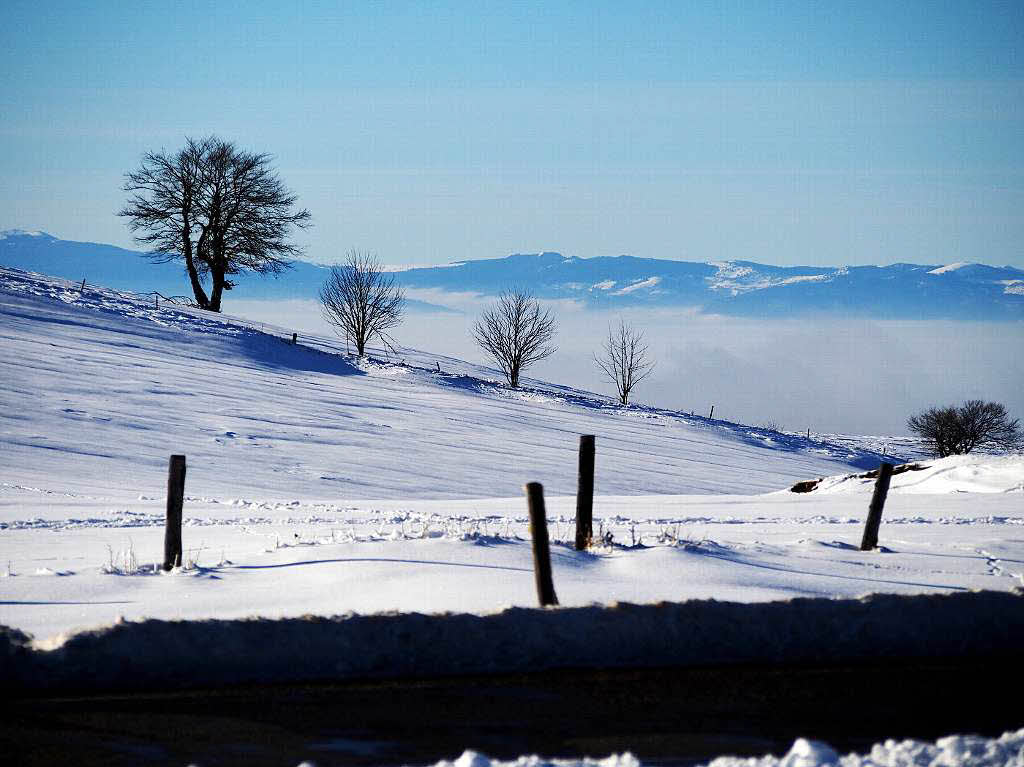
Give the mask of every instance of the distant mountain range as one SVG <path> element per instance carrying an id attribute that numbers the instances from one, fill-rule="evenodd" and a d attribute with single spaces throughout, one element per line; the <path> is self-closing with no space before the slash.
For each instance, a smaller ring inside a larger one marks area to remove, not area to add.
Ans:
<path id="1" fill-rule="evenodd" d="M 759 317 L 781 317 L 812 314 L 835 314 L 881 318 L 1024 320 L 1024 270 L 975 264 L 820 267 L 803 266 L 779 267 L 744 261 L 701 263 L 639 258 L 627 256 L 580 259 L 555 253 L 519 254 L 500 259 L 468 261 L 450 266 L 403 271 L 402 282 L 411 287 L 495 293 L 510 285 L 523 285 L 541 297 L 578 299 L 593 307 L 612 308 L 620 306 L 697 307 L 706 313 Z"/>
<path id="2" fill-rule="evenodd" d="M 785 317 L 815 314 L 870 317 L 884 319 L 1024 320 L 1024 270 L 971 263 L 940 265 L 896 264 L 888 266 L 811 267 L 805 266 L 778 267 L 746 261 L 699 263 L 621 256 L 583 259 L 549 252 L 461 262 L 445 266 L 405 269 L 396 273 L 404 287 L 493 295 L 512 286 L 524 287 L 542 298 L 574 299 L 596 309 L 634 306 L 699 308 L 702 312 L 751 317 Z M 180 263 L 155 264 L 138 252 L 109 245 L 61 240 L 46 233 L 11 230 L 0 234 L 0 264 L 135 292 L 158 291 L 166 295 L 188 293 L 187 283 Z M 324 267 L 300 261 L 278 278 L 241 275 L 228 298 L 264 299 L 315 298 L 328 270 Z M 420 301 L 413 309 L 443 309 Z M 443 302 L 434 292 L 430 301 Z"/>

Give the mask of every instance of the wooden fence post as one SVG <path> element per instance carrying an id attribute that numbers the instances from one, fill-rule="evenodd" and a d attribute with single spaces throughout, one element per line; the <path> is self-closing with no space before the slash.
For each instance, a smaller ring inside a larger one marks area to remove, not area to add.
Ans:
<path id="1" fill-rule="evenodd" d="M 880 465 L 871 501 L 860 548 L 861 551 L 869 551 L 874 549 L 878 542 L 878 533 L 884 506 L 894 466 L 884 461 Z"/>
<path id="2" fill-rule="evenodd" d="M 533 550 L 535 581 L 540 606 L 557 605 L 558 601 L 554 589 L 552 578 L 548 534 L 542 484 L 533 482 L 525 486 L 527 498 Z"/>
<path id="3" fill-rule="evenodd" d="M 713 419 L 714 407 L 716 406 L 712 405 L 711 406 L 709 417 L 709 421 L 711 419 Z"/>
<path id="4" fill-rule="evenodd" d="M 166 514 L 163 570 L 168 571 L 175 567 L 180 567 L 182 563 L 182 537 L 181 533 L 183 500 L 186 469 L 186 457 L 182 455 L 171 455 L 169 465 Z"/>
<path id="5" fill-rule="evenodd" d="M 297 333 L 293 332 L 292 338 L 291 342 L 293 346 L 297 344 Z"/>
<path id="6" fill-rule="evenodd" d="M 590 545 L 593 534 L 592 516 L 593 510 L 595 447 L 595 435 L 581 435 L 579 446 L 575 548 L 578 552 L 584 550 Z"/>

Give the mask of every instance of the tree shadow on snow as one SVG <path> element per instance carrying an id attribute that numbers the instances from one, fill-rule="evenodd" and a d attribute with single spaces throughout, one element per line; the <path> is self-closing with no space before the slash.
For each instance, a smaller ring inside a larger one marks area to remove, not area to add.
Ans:
<path id="1" fill-rule="evenodd" d="M 341 356 L 303 345 L 301 342 L 294 344 L 288 339 L 281 338 L 274 335 L 253 330 L 246 330 L 234 339 L 239 353 L 264 367 L 277 370 L 300 371 L 322 373 L 333 375 L 366 375 L 355 364 Z"/>
<path id="2" fill-rule="evenodd" d="M 235 565 L 230 569 L 239 570 L 248 570 L 283 569 L 293 567 L 328 564 L 369 563 L 426 565 L 522 572 L 532 572 L 531 568 L 460 562 L 429 560 L 379 557 L 350 557 L 299 561 L 260 565 Z"/>

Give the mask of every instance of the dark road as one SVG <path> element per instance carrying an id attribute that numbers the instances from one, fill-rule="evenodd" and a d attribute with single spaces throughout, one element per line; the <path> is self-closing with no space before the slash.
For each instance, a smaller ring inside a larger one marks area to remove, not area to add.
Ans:
<path id="1" fill-rule="evenodd" d="M 202 765 L 296 765 L 305 760 L 320 765 L 416 765 L 457 758 L 467 747 L 502 759 L 530 753 L 568 757 L 630 751 L 646 763 L 690 765 L 724 754 L 755 755 L 786 752 L 797 736 L 826 740 L 840 751 L 863 750 L 888 737 L 929 739 L 964 731 L 992 735 L 1024 725 L 1019 711 L 1000 702 L 991 688 L 1024 690 L 1024 665 L 1019 657 L 983 660 L 836 666 L 745 666 L 549 672 L 540 674 L 241 687 L 168 693 L 7 699 L 3 705 L 0 748 L 11 765 Z"/>

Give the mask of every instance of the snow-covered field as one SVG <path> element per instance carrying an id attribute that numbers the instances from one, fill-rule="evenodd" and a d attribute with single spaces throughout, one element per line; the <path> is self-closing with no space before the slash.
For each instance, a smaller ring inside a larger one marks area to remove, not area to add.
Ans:
<path id="1" fill-rule="evenodd" d="M 0 438 L 4 464 L 0 496 L 0 622 L 42 638 L 121 619 L 325 615 L 386 610 L 484 612 L 535 604 L 531 556 L 522 483 L 545 483 L 557 590 L 562 605 L 704 598 L 749 602 L 804 596 L 851 597 L 873 592 L 932 593 L 971 589 L 1011 590 L 1024 579 L 1024 458 L 951 458 L 894 478 L 878 552 L 857 551 L 872 480 L 837 479 L 878 465 L 879 454 L 853 442 L 828 442 L 642 407 L 621 408 L 603 397 L 533 381 L 516 393 L 497 385 L 495 372 L 408 349 L 356 365 L 331 338 L 301 338 L 298 347 L 239 322 L 175 306 L 155 309 L 148 299 L 4 269 L 0 273 Z M 585 554 L 572 551 L 577 434 L 597 434 L 596 528 L 608 542 Z M 172 452 L 188 455 L 184 541 L 186 568 L 170 574 L 159 572 L 167 459 Z M 785 490 L 796 481 L 829 476 L 817 492 L 798 495 Z"/>
<path id="2" fill-rule="evenodd" d="M 731 631 L 724 660 L 836 651 L 841 659 L 879 632 L 878 610 L 918 616 L 901 628 L 902 648 L 918 647 L 929 625 L 960 625 L 942 640 L 952 648 L 999 640 L 1020 611 L 983 594 L 970 604 L 982 623 L 951 602 L 783 602 L 764 606 L 788 631 L 750 632 L 735 606 L 680 602 L 698 599 L 757 604 L 800 597 L 852 598 L 874 593 L 938 595 L 977 590 L 1008 593 L 1024 585 L 1024 456 L 983 456 L 921 461 L 925 468 L 894 476 L 877 551 L 862 553 L 858 546 L 873 480 L 857 476 L 884 460 L 920 460 L 921 452 L 911 440 L 804 437 L 640 406 L 624 408 L 601 396 L 532 380 L 515 393 L 498 384 L 496 371 L 410 349 L 356 363 L 336 339 L 305 337 L 291 346 L 285 332 L 90 286 L 0 268 L 0 614 L 8 673 L 28 686 L 78 683 L 101 672 L 109 683 L 191 666 L 228 681 L 360 675 L 430 656 L 436 669 L 497 669 L 504 657 L 527 663 L 565 631 L 607 638 L 589 649 L 611 664 L 664 661 L 687 647 L 697 664 Z M 867 755 L 842 757 L 842 764 L 1022 764 L 1019 732 L 995 739 L 952 738 L 934 744 L 886 742 Z M 546 488 L 556 590 L 561 604 L 583 611 L 507 610 L 536 604 L 523 483 L 539 480 Z M 583 553 L 572 550 L 577 439 L 579 434 L 597 435 L 595 525 L 601 543 Z M 167 460 L 171 453 L 187 454 L 183 569 L 161 572 Z M 836 762 L 828 746 L 800 741 L 788 756 L 756 764 L 814 765 Z M 696 617 L 719 620 L 712 642 L 684 629 Z M 480 631 L 516 634 L 518 655 L 500 638 L 476 642 L 468 621 Z M 272 638 L 307 643 L 300 664 Z M 810 494 L 789 492 L 795 481 L 824 478 Z M 651 630 L 619 637 L 625 617 Z M 467 752 L 458 767 L 498 765 Z M 206 642 L 209 664 L 196 666 L 194 648 Z M 264 619 L 346 615 L 335 620 L 268 621 Z M 438 640 L 410 646 L 408 637 L 424 631 Z M 348 665 L 337 663 L 338 642 L 349 642 Z M 188 619 L 170 632 L 158 619 Z M 245 635 L 258 666 L 246 665 Z M 398 611 L 363 623 L 359 615 Z M 970 627 L 992 623 L 982 637 Z M 663 601 L 666 607 L 629 607 Z"/>

